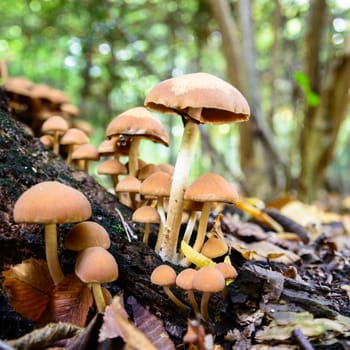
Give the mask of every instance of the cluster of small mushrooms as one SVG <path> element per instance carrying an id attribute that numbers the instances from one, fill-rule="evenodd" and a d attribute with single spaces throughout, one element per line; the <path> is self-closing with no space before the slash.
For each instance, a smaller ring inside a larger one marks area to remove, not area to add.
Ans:
<path id="1" fill-rule="evenodd" d="M 199 136 L 199 125 L 241 122 L 249 119 L 250 110 L 247 101 L 235 87 L 221 79 L 209 74 L 200 72 L 180 76 L 163 81 L 152 88 L 145 98 L 144 106 L 132 108 L 118 115 L 111 120 L 106 130 L 106 138 L 96 150 L 89 142 L 88 137 L 83 131 L 69 125 L 65 114 L 56 111 L 48 117 L 48 112 L 41 126 L 42 142 L 56 153 L 65 155 L 68 164 L 75 164 L 82 169 L 88 171 L 87 160 L 97 160 L 106 157 L 98 166 L 97 173 L 111 176 L 115 193 L 121 202 L 133 209 L 132 221 L 144 223 L 143 243 L 149 244 L 150 224 L 159 224 L 158 236 L 154 248 L 163 260 L 189 267 L 191 262 L 179 248 L 180 225 L 186 223 L 186 228 L 181 240 L 181 246 L 193 244 L 191 248 L 195 252 L 210 257 L 223 257 L 229 249 L 222 236 L 218 233 L 207 234 L 207 228 L 209 216 L 219 202 L 241 206 L 242 203 L 232 185 L 220 175 L 213 173 L 206 173 L 188 185 L 188 179 Z M 184 129 L 175 166 L 168 164 L 145 164 L 139 157 L 140 140 L 145 139 L 169 147 L 169 136 L 165 128 L 149 110 L 178 116 L 182 120 Z M 200 313 L 192 290 L 202 291 L 201 314 L 204 320 L 208 319 L 207 302 L 211 292 L 216 292 L 225 289 L 225 277 L 215 269 L 221 265 L 213 263 L 214 267 L 203 267 L 197 271 L 190 268 L 184 270 L 182 274 L 194 274 L 190 284 L 180 284 L 182 273 L 176 277 L 167 264 L 165 275 L 180 287 L 188 290 L 189 300 L 195 313 Z M 15 211 L 15 221 L 20 222 L 31 222 L 44 223 L 51 228 L 46 235 L 47 261 L 55 283 L 59 283 L 62 278 L 57 256 L 53 258 L 56 248 L 48 246 L 54 241 L 53 227 L 58 223 L 85 220 L 89 215 L 88 211 L 84 217 L 66 219 L 65 215 L 70 215 L 75 209 L 66 209 L 62 217 L 57 217 L 50 223 L 51 218 L 47 217 L 33 219 L 30 213 L 33 207 L 23 207 L 20 215 L 16 204 Z M 78 255 L 77 266 L 85 266 L 85 259 L 90 259 L 90 248 L 86 248 Z M 216 275 L 219 282 L 216 287 L 209 287 L 214 280 L 214 276 L 204 281 L 202 288 L 199 281 L 202 275 L 211 276 Z M 179 306 L 185 307 L 170 291 L 169 285 L 164 285 L 167 293 Z M 18 108 L 19 101 L 12 100 L 12 108 Z M 234 278 L 236 273 L 230 264 L 224 263 L 232 268 L 230 278 Z M 154 276 L 155 270 L 152 276 L 152 282 L 159 284 L 159 280 Z M 11 82 L 7 80 L 6 88 L 9 92 Z M 208 246 L 214 247 L 220 251 L 215 253 Z M 123 157 L 127 158 L 126 162 L 121 162 Z M 196 236 L 192 237 L 197 226 Z"/>

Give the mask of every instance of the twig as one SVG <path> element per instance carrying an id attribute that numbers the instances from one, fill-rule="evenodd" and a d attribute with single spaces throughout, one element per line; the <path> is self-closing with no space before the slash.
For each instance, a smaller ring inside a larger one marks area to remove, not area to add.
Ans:
<path id="1" fill-rule="evenodd" d="M 125 231 L 129 242 L 131 242 L 132 239 L 137 239 L 137 236 L 133 231 L 129 225 L 125 220 L 123 216 L 118 208 L 115 208 L 115 209 L 118 214 L 120 218 Z"/>

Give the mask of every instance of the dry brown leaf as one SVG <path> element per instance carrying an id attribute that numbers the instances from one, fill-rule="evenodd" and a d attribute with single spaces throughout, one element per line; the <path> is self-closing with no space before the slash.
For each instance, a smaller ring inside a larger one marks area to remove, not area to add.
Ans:
<path id="1" fill-rule="evenodd" d="M 9 302 L 15 311 L 32 320 L 35 321 L 39 320 L 46 309 L 50 300 L 53 291 L 54 285 L 50 275 L 45 261 L 31 258 L 18 264 L 3 272 L 4 280 L 3 286 L 7 290 Z"/>
<path id="2" fill-rule="evenodd" d="M 57 322 L 67 322 L 81 327 L 85 326 L 88 313 L 93 304 L 93 299 L 91 291 L 85 283 L 81 282 L 79 278 L 74 274 L 65 277 L 63 281 L 56 286 L 53 293 L 52 306 L 53 319 Z"/>
<path id="3" fill-rule="evenodd" d="M 128 304 L 132 305 L 134 323 L 137 328 L 144 333 L 157 349 L 162 350 L 175 350 L 175 345 L 171 340 L 163 325 L 163 322 L 139 304 L 135 298 L 131 296 L 128 299 Z"/>
<path id="4" fill-rule="evenodd" d="M 100 331 L 99 338 L 99 343 L 107 339 L 114 338 L 120 336 L 125 342 L 128 346 L 136 350 L 157 350 L 157 349 L 146 336 L 129 321 L 126 312 L 123 307 L 119 296 L 115 296 L 113 299 L 112 304 L 107 306 L 104 313 L 104 321 Z"/>

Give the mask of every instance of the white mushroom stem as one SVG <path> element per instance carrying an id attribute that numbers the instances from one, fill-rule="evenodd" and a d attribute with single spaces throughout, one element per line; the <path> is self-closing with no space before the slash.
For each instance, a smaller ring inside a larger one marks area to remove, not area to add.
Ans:
<path id="1" fill-rule="evenodd" d="M 186 188 L 187 180 L 190 170 L 193 157 L 195 152 L 195 148 L 199 134 L 199 125 L 191 120 L 189 118 L 186 122 L 183 134 L 180 148 L 174 170 L 170 195 L 169 199 L 167 219 L 161 240 L 159 254 L 163 260 L 173 261 L 176 260 L 176 250 L 181 221 L 184 197 L 184 193 Z"/>
<path id="2" fill-rule="evenodd" d="M 205 202 L 202 208 L 202 210 L 198 226 L 197 234 L 195 242 L 193 246 L 193 249 L 199 253 L 205 241 L 207 225 L 211 209 L 211 202 Z"/>
<path id="3" fill-rule="evenodd" d="M 98 283 L 91 283 L 93 294 L 98 312 L 104 312 L 105 308 L 106 305 L 104 296 L 101 285 Z"/>
<path id="4" fill-rule="evenodd" d="M 163 236 L 163 233 L 166 222 L 166 217 L 164 207 L 164 199 L 163 197 L 159 197 L 157 200 L 157 210 L 159 214 L 160 218 L 160 223 L 158 231 L 158 236 L 157 241 L 155 246 L 155 250 L 157 253 L 160 249 L 161 244 Z"/>
<path id="5" fill-rule="evenodd" d="M 129 152 L 128 169 L 129 167 L 129 175 L 136 177 L 137 175 L 138 168 L 139 146 L 141 139 L 140 137 L 133 137 L 130 147 Z"/>
<path id="6" fill-rule="evenodd" d="M 55 285 L 57 285 L 64 279 L 64 275 L 61 269 L 60 264 L 58 259 L 57 246 L 57 235 L 56 224 L 45 224 L 45 245 L 46 259 L 49 271 Z"/>
<path id="7" fill-rule="evenodd" d="M 184 233 L 183 240 L 185 243 L 189 244 L 194 228 L 197 218 L 197 213 L 196 211 L 192 211 L 187 222 L 186 228 Z M 179 259 L 180 261 L 183 257 L 183 252 L 179 253 Z M 182 266 L 187 266 L 187 264 L 188 263 L 184 262 L 186 264 Z"/>

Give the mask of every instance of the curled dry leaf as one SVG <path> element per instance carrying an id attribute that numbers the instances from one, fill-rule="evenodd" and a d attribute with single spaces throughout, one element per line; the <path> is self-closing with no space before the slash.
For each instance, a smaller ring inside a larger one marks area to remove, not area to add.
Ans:
<path id="1" fill-rule="evenodd" d="M 125 310 L 122 305 L 121 299 L 118 295 L 113 298 L 112 304 L 107 306 L 104 313 L 104 319 L 103 324 L 100 331 L 99 338 L 99 343 L 107 339 L 114 338 L 120 336 L 124 340 L 127 345 L 133 349 L 138 350 L 157 350 L 157 349 L 146 336 L 129 321 L 127 314 Z"/>
<path id="2" fill-rule="evenodd" d="M 14 266 L 3 272 L 4 280 L 3 285 L 7 292 L 10 305 L 14 308 L 15 311 L 34 321 L 39 321 L 44 312 L 47 308 L 53 292 L 54 286 L 45 261 L 32 258 L 22 262 L 22 263 Z"/>
<path id="3" fill-rule="evenodd" d="M 53 294 L 52 303 L 52 309 L 53 319 L 57 322 L 67 322 L 81 327 L 85 326 L 88 313 L 93 304 L 93 299 L 91 291 L 85 283 L 81 282 L 79 278 L 74 274 L 65 277 L 63 281 L 56 286 Z"/>
<path id="4" fill-rule="evenodd" d="M 135 326 L 145 334 L 155 346 L 158 350 L 175 350 L 174 344 L 169 337 L 163 325 L 163 322 L 153 315 L 147 310 L 137 302 L 135 298 L 131 296 L 128 298 L 128 302 L 132 307 Z"/>

